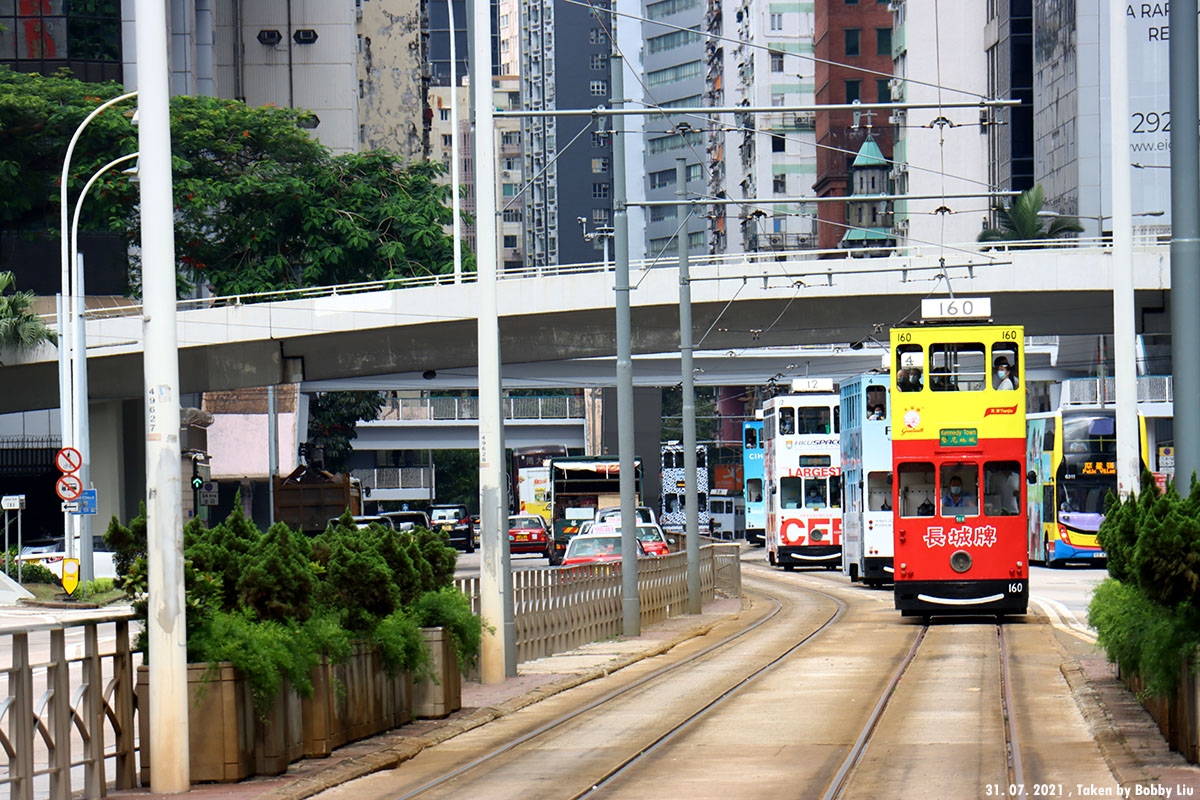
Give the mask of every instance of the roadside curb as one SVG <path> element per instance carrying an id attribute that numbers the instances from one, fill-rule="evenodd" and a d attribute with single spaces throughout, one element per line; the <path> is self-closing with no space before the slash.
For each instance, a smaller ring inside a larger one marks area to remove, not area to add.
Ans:
<path id="1" fill-rule="evenodd" d="M 100 604 L 86 602 L 64 601 L 54 601 L 19 598 L 18 602 L 21 606 L 54 609 L 98 609 L 102 607 Z"/>
<path id="2" fill-rule="evenodd" d="M 664 654 L 684 642 L 707 634 L 726 617 L 719 618 L 693 626 L 643 651 L 618 657 L 604 666 L 590 668 L 536 688 L 498 704 L 479 708 L 467 715 L 450 721 L 425 735 L 406 737 L 377 751 L 353 757 L 316 774 L 299 778 L 289 783 L 254 796 L 253 800 L 305 800 L 323 791 L 376 772 L 395 768 L 424 750 L 553 696 L 594 680 L 602 678 L 642 660 Z"/>

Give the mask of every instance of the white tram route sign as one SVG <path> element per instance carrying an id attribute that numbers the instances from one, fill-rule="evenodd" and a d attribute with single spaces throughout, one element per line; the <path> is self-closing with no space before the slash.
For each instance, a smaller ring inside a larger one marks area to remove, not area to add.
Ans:
<path id="1" fill-rule="evenodd" d="M 922 319 L 926 321 L 967 320 L 986 320 L 992 318 L 991 297 L 957 297 L 947 298 L 922 299 L 921 308 Z"/>

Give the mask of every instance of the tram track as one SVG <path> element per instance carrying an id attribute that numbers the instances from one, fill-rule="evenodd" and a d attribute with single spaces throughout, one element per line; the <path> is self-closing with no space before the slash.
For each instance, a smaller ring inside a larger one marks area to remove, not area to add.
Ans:
<path id="1" fill-rule="evenodd" d="M 428 795 L 485 768 L 500 757 L 512 755 L 523 749 L 537 747 L 556 731 L 591 714 L 603 714 L 613 705 L 636 693 L 697 666 L 776 619 L 785 609 L 780 599 L 760 594 L 775 607 L 761 619 L 680 660 L 657 669 L 609 692 L 568 713 L 560 715 L 515 738 L 404 793 L 387 795 L 395 800 L 408 800 Z M 719 691 L 717 695 L 637 748 L 591 779 L 586 787 L 566 796 L 574 800 L 595 795 L 645 758 L 650 756 L 747 686 L 753 683 L 789 658 L 838 621 L 846 610 L 846 602 L 830 593 L 763 574 L 765 580 L 823 598 L 834 605 L 834 611 L 784 651 Z"/>

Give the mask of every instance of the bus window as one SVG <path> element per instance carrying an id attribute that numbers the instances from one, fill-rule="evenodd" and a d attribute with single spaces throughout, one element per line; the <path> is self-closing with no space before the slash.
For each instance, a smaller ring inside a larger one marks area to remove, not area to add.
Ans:
<path id="1" fill-rule="evenodd" d="M 697 494 L 697 508 L 699 512 L 705 512 L 707 509 L 707 494 L 702 492 Z"/>
<path id="2" fill-rule="evenodd" d="M 1019 368 L 1016 342 L 999 342 L 992 345 L 992 387 L 999 390 L 1015 390 L 1019 384 Z"/>
<path id="3" fill-rule="evenodd" d="M 665 513 L 669 514 L 674 513 L 677 509 L 677 495 L 674 493 L 668 493 L 664 495 L 664 505 Z"/>
<path id="4" fill-rule="evenodd" d="M 807 478 L 804 482 L 804 508 L 812 510 L 819 509 L 823 509 L 828 507 L 827 495 L 828 487 L 826 478 Z"/>
<path id="5" fill-rule="evenodd" d="M 1020 490 L 1020 464 L 1015 461 L 1003 461 L 999 462 L 989 462 L 984 465 L 984 513 L 989 515 L 1010 516 L 1019 514 Z"/>
<path id="6" fill-rule="evenodd" d="M 867 388 L 866 393 L 866 407 L 868 416 L 868 420 L 882 420 L 886 418 L 887 414 L 887 393 L 885 388 L 881 386 L 872 386 Z"/>
<path id="7" fill-rule="evenodd" d="M 975 463 L 947 462 L 942 464 L 941 471 L 942 516 L 952 517 L 965 516 L 974 516 L 978 514 L 978 467 Z"/>
<path id="8" fill-rule="evenodd" d="M 794 410 L 789 407 L 783 407 L 778 409 L 779 435 L 793 435 L 795 432 L 794 415 Z"/>
<path id="9" fill-rule="evenodd" d="M 796 509 L 801 508 L 801 500 L 802 480 L 798 477 L 785 477 L 780 479 L 780 509 Z"/>
<path id="10" fill-rule="evenodd" d="M 987 381 L 988 371 L 984 345 L 980 343 L 955 343 L 951 344 L 935 344 L 930 347 L 929 385 L 933 391 L 982 391 Z"/>
<path id="11" fill-rule="evenodd" d="M 797 415 L 799 423 L 799 433 L 804 434 L 830 434 L 830 409 L 810 407 L 797 409 Z"/>
<path id="12" fill-rule="evenodd" d="M 706 451 L 702 450 L 698 450 L 696 457 L 696 464 L 697 468 L 704 468 L 706 465 Z"/>
<path id="13" fill-rule="evenodd" d="M 746 427 L 745 432 L 745 439 L 744 443 L 745 449 L 757 449 L 758 445 L 757 428 Z"/>
<path id="14" fill-rule="evenodd" d="M 931 517 L 935 514 L 934 495 L 936 487 L 934 469 L 932 463 L 921 462 L 899 464 L 899 514 L 903 517 Z"/>
<path id="15" fill-rule="evenodd" d="M 762 502 L 762 487 L 763 481 L 759 478 L 753 478 L 747 480 L 745 485 L 746 501 L 755 503 Z"/>
<path id="16" fill-rule="evenodd" d="M 896 349 L 896 382 L 898 390 L 906 392 L 921 391 L 923 384 L 924 354 L 921 345 L 899 345 Z"/>
<path id="17" fill-rule="evenodd" d="M 868 482 L 867 486 L 869 511 L 892 511 L 891 498 L 892 477 L 890 472 L 877 471 L 868 473 Z"/>

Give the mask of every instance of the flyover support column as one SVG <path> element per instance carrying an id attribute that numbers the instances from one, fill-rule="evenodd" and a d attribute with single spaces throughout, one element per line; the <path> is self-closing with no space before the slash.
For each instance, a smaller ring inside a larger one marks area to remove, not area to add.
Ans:
<path id="1" fill-rule="evenodd" d="M 1171 125 L 1171 321 L 1174 394 L 1175 398 L 1194 398 L 1200 395 L 1200 316 L 1197 312 L 1200 301 L 1200 138 L 1200 106 L 1196 57 L 1198 43 L 1197 0 L 1175 0 L 1170 7 L 1169 73 Z M 1189 409 L 1174 418 L 1175 478 L 1185 493 L 1194 474 L 1200 467 L 1200 419 Z"/>
<path id="2" fill-rule="evenodd" d="M 638 594 L 635 483 L 633 385 L 632 376 L 629 258 L 629 232 L 625 172 L 626 165 L 624 116 L 617 116 L 612 118 L 615 272 L 614 279 L 616 326 L 616 364 L 620 506 L 621 510 L 623 634 L 627 636 L 640 636 L 640 599 Z M 612 105 L 615 110 L 624 108 L 623 59 L 614 49 L 610 59 L 611 71 Z"/>
<path id="3" fill-rule="evenodd" d="M 683 451 L 685 475 L 685 539 L 687 570 L 688 614 L 699 614 L 702 610 L 699 549 L 699 520 L 697 474 L 697 449 L 690 282 L 688 222 L 691 206 L 686 202 L 687 188 L 686 158 L 676 158 L 676 196 L 680 199 L 678 214 L 679 223 L 677 233 L 679 272 L 679 302 Z"/>
<path id="4" fill-rule="evenodd" d="M 476 244 L 478 309 L 479 442 L 481 559 L 480 606 L 485 626 L 481 654 L 481 677 L 484 684 L 498 683 L 517 674 L 511 572 L 505 485 L 505 469 L 501 390 L 501 364 L 498 326 L 495 164 L 490 3 L 486 0 L 473 0 L 471 33 L 471 88 L 474 111 L 474 148 L 476 192 Z"/>

